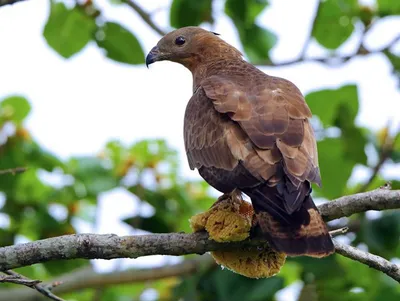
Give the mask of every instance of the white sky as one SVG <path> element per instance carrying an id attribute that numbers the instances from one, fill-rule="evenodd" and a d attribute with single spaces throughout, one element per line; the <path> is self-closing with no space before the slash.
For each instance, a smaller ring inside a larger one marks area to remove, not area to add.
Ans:
<path id="1" fill-rule="evenodd" d="M 69 60 L 65 60 L 48 47 L 41 33 L 49 11 L 49 2 L 45 0 L 32 0 L 0 8 L 0 98 L 17 93 L 26 96 L 34 107 L 26 125 L 39 143 L 63 158 L 73 155 L 96 155 L 108 140 L 116 138 L 128 143 L 144 138 L 166 138 L 172 146 L 180 151 L 182 163 L 182 172 L 189 177 L 197 177 L 197 173 L 189 170 L 184 153 L 182 133 L 184 108 L 191 95 L 192 80 L 189 71 L 174 63 L 163 62 L 152 65 L 149 71 L 145 66 L 134 66 L 119 64 L 105 58 L 95 44 L 91 43 L 82 51 Z M 287 78 L 295 83 L 304 93 L 324 87 L 336 87 L 350 82 L 357 83 L 361 99 L 360 112 L 356 123 L 375 129 L 385 126 L 390 119 L 394 126 L 400 123 L 400 95 L 395 78 L 390 74 L 391 66 L 383 55 L 371 55 L 366 58 L 356 59 L 340 67 L 331 68 L 315 63 L 307 63 L 281 68 L 261 68 L 267 73 Z M 278 34 L 281 38 L 272 52 L 272 57 L 279 62 L 295 58 L 300 52 L 311 25 L 304 22 L 305 17 L 309 19 L 315 6 L 316 0 L 273 0 L 270 7 L 259 17 L 259 22 Z M 116 191 L 101 199 L 99 213 L 100 220 L 96 230 L 82 226 L 83 231 L 125 234 L 131 233 L 130 229 L 119 222 L 120 217 L 131 215 L 135 209 L 135 203 L 122 192 Z M 160 39 L 129 7 L 109 5 L 107 0 L 99 0 L 105 19 L 121 22 L 139 37 L 145 53 Z M 367 45 L 374 49 L 382 47 L 400 32 L 400 18 L 387 18 L 368 36 Z M 220 33 L 222 38 L 239 48 L 238 39 L 230 21 L 227 17 L 220 15 L 212 30 Z M 149 12 L 160 7 L 167 8 L 170 0 L 150 1 L 136 1 Z M 154 15 L 154 21 L 164 28 L 168 28 L 168 16 L 164 9 Z M 358 43 L 355 35 L 339 49 L 344 53 L 350 53 Z M 308 55 L 323 55 L 325 51 L 312 42 Z M 108 269 L 119 261 L 109 261 L 101 267 Z M 144 264 L 155 261 L 153 257 L 139 261 Z M 221 8 L 224 2 L 215 0 L 215 8 Z M 359 175 L 364 178 L 366 173 L 360 168 Z M 394 174 L 394 169 L 387 169 L 389 173 Z"/>

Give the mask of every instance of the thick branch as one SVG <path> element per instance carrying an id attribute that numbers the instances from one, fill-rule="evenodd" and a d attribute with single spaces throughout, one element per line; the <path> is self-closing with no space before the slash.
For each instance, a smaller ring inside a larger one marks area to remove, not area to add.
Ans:
<path id="1" fill-rule="evenodd" d="M 355 195 L 344 196 L 333 201 L 324 203 L 318 207 L 325 221 L 328 221 L 343 217 L 346 217 L 356 213 L 364 212 L 370 210 L 378 210 L 378 211 L 390 209 L 396 209 L 400 208 L 400 190 L 377 189 L 372 191 L 363 193 L 353 194 Z"/>
<path id="2" fill-rule="evenodd" d="M 338 242 L 335 239 L 334 242 L 335 248 L 337 253 L 341 255 L 360 262 L 367 265 L 372 268 L 376 269 L 383 272 L 392 278 L 400 283 L 400 267 L 379 256 L 360 250 L 351 246 L 345 245 Z"/>
<path id="3" fill-rule="evenodd" d="M 177 256 L 189 254 L 203 254 L 209 251 L 240 248 L 244 247 L 255 248 L 261 243 L 257 240 L 247 241 L 243 243 L 218 243 L 208 239 L 208 234 L 203 232 L 189 234 L 181 233 L 157 234 L 130 236 L 119 236 L 112 234 L 86 234 L 68 235 L 0 248 L 0 270 L 2 271 L 44 262 L 51 260 L 70 259 L 76 259 L 80 258 L 93 259 L 136 258 L 151 255 L 173 255 Z"/>
<path id="4" fill-rule="evenodd" d="M 214 260 L 208 254 L 191 259 L 186 260 L 181 263 L 170 265 L 166 265 L 158 268 L 136 269 L 130 269 L 122 271 L 100 274 L 95 272 L 92 267 L 87 267 L 74 271 L 49 282 L 47 285 L 51 286 L 54 282 L 62 284 L 51 290 L 56 294 L 61 294 L 89 288 L 102 288 L 115 285 L 155 280 L 186 275 L 194 273 L 200 268 L 202 269 L 215 264 Z M 41 296 L 38 293 L 32 290 L 24 288 L 17 288 L 15 289 L 0 290 L 0 301 L 30 301 L 34 298 Z M 43 285 L 46 286 L 45 282 Z"/>
<path id="5" fill-rule="evenodd" d="M 262 245 L 265 241 L 256 239 L 248 240 L 238 243 L 218 243 L 208 239 L 207 233 L 194 233 L 190 234 L 178 233 L 171 233 L 167 234 L 157 234 L 120 237 L 112 234 L 88 234 L 68 235 L 0 248 L 0 271 L 12 269 L 52 260 L 85 258 L 94 259 L 134 258 L 151 255 L 171 255 L 202 254 L 209 251 L 225 249 L 252 248 Z M 394 191 L 378 189 L 370 192 L 346 196 L 319 206 L 320 211 L 326 221 L 369 210 L 380 210 L 400 208 L 400 190 Z"/>

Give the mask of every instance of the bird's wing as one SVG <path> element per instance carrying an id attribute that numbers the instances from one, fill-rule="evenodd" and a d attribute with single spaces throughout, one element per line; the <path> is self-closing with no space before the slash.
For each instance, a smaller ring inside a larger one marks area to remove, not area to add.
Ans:
<path id="1" fill-rule="evenodd" d="M 313 131 L 308 119 L 311 117 L 311 113 L 301 93 L 294 84 L 286 80 L 273 77 L 265 78 L 265 81 L 247 82 L 251 87 L 244 86 L 242 82 L 236 84 L 237 80 L 219 76 L 211 76 L 201 81 L 201 86 L 204 90 L 208 98 L 212 99 L 216 110 L 238 123 L 250 139 L 256 152 L 267 162 L 276 161 L 277 157 L 283 161 L 283 170 L 286 176 L 290 181 L 290 186 L 286 185 L 286 189 L 293 192 L 294 196 L 291 200 L 287 199 L 289 211 L 297 210 L 304 198 L 296 195 L 296 191 L 305 181 L 314 182 L 320 185 L 320 175 L 318 165 L 318 159 L 316 143 Z M 253 164 L 247 160 L 245 164 L 247 168 L 262 174 L 265 165 Z M 263 178 L 269 181 L 272 186 L 282 180 L 280 175 L 276 174 L 269 178 Z"/>
<path id="2" fill-rule="evenodd" d="M 232 122 L 227 116 L 216 111 L 211 100 L 206 95 L 203 89 L 199 88 L 194 94 L 188 103 L 185 114 L 184 123 L 184 135 L 185 147 L 189 163 L 191 169 L 205 167 L 214 167 L 226 170 L 233 170 L 239 162 L 232 154 L 231 149 L 237 145 L 237 149 L 245 151 L 245 146 L 241 143 L 244 135 L 237 134 L 235 129 L 232 126 Z"/>

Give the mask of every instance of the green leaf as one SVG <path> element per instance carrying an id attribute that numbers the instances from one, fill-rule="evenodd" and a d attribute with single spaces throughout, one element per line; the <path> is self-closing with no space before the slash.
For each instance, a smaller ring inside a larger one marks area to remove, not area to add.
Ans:
<path id="1" fill-rule="evenodd" d="M 101 29 L 101 31 L 96 34 L 96 41 L 98 46 L 106 51 L 106 56 L 111 59 L 118 62 L 130 64 L 134 65 L 137 64 L 144 64 L 144 53 L 140 44 L 137 38 L 127 29 L 121 25 L 117 23 L 113 22 L 106 22 Z"/>
<path id="2" fill-rule="evenodd" d="M 239 34 L 244 50 L 251 62 L 256 63 L 261 63 L 269 61 L 269 52 L 276 43 L 277 39 L 276 35 L 270 31 L 255 24 L 254 24 L 247 28 L 239 28 Z"/>
<path id="3" fill-rule="evenodd" d="M 253 25 L 257 16 L 267 7 L 269 1 L 263 0 L 227 0 L 225 4 L 225 12 L 237 25 L 237 23 L 241 25 L 240 27 L 244 27 Z"/>
<path id="4" fill-rule="evenodd" d="M 90 264 L 89 260 L 83 259 L 76 259 L 74 260 L 58 260 L 50 261 L 43 263 L 43 264 L 46 269 L 51 275 L 56 276 L 66 273 L 70 272 L 79 268 L 81 268 Z"/>
<path id="5" fill-rule="evenodd" d="M 15 233 L 13 233 L 10 231 L 0 228 L 0 247 L 12 245 L 14 243 Z"/>
<path id="6" fill-rule="evenodd" d="M 112 173 L 111 169 L 108 168 L 105 161 L 95 157 L 78 157 L 72 159 L 67 163 L 66 168 L 66 172 L 74 176 L 77 182 L 83 184 L 85 189 L 88 196 L 96 197 L 99 193 L 107 191 L 114 188 L 119 184 L 117 180 Z M 82 197 L 85 195 L 83 193 Z"/>
<path id="7" fill-rule="evenodd" d="M 0 118 L 2 119 L 11 120 L 17 123 L 21 123 L 29 114 L 31 107 L 27 99 L 21 96 L 12 96 L 4 99 L 0 102 Z"/>
<path id="8" fill-rule="evenodd" d="M 344 143 L 344 148 L 345 156 L 348 160 L 352 160 L 354 163 L 367 164 L 367 157 L 365 151 L 365 147 L 368 141 L 364 133 L 361 128 L 356 127 L 354 123 L 354 115 L 352 111 L 350 106 L 341 104 L 338 108 L 336 115 L 335 125 L 341 129 L 342 131 L 341 135 Z"/>
<path id="9" fill-rule="evenodd" d="M 251 279 L 232 272 L 225 269 L 215 268 L 214 269 L 199 273 L 192 276 L 184 278 L 182 282 L 174 289 L 174 300 L 183 300 L 187 301 L 198 300 L 204 301 L 208 300 L 253 301 L 272 301 L 276 292 L 283 288 L 283 278 L 278 276 L 262 279 Z"/>
<path id="10" fill-rule="evenodd" d="M 399 15 L 400 13 L 400 2 L 397 0 L 377 0 L 378 8 L 378 15 L 382 17 L 392 15 Z"/>
<path id="11" fill-rule="evenodd" d="M 269 61 L 269 50 L 276 44 L 277 38 L 275 34 L 268 30 L 259 26 L 255 22 L 257 17 L 267 6 L 269 2 L 262 0 L 252 0 L 248 1 L 244 0 L 227 0 L 225 4 L 225 12 L 233 21 L 238 31 L 240 39 L 243 45 L 244 50 L 249 59 L 254 63 L 263 63 Z"/>
<path id="12" fill-rule="evenodd" d="M 319 162 L 322 181 L 322 188 L 314 187 L 317 194 L 325 197 L 331 199 L 341 196 L 346 187 L 347 182 L 352 172 L 354 163 L 347 158 L 345 154 L 345 148 L 344 141 L 339 138 L 328 138 L 318 142 Z"/>
<path id="13" fill-rule="evenodd" d="M 87 15 L 82 8 L 76 7 L 68 10 L 64 3 L 51 1 L 50 14 L 43 31 L 43 34 L 49 46 L 65 58 L 69 58 L 83 49 L 91 39 L 96 28 L 95 18 Z"/>
<path id="14" fill-rule="evenodd" d="M 358 4 L 357 0 L 327 0 L 322 2 L 321 1 L 312 33 L 313 37 L 317 40 L 317 42 L 326 48 L 331 49 L 336 49 L 346 41 L 351 35 L 354 29 L 354 22 L 353 17 L 358 15 Z"/>
<path id="15" fill-rule="evenodd" d="M 125 219 L 122 221 L 135 228 L 144 230 L 153 233 L 167 233 L 175 231 L 174 223 L 168 223 L 166 219 L 158 210 L 156 214 L 150 217 L 135 216 L 130 218 Z"/>
<path id="16" fill-rule="evenodd" d="M 188 26 L 196 26 L 204 22 L 208 22 L 212 23 L 212 0 L 204 0 L 200 1 L 196 0 L 173 0 L 170 10 L 170 23 L 172 27 L 178 28 Z"/>
<path id="17" fill-rule="evenodd" d="M 388 50 L 385 50 L 383 53 L 386 55 L 393 67 L 393 73 L 394 73 L 400 76 L 400 56 L 393 53 Z"/>
<path id="18" fill-rule="evenodd" d="M 361 229 L 360 237 L 361 241 L 367 244 L 369 248 L 370 252 L 389 258 L 397 256 L 395 252 L 399 246 L 400 228 L 400 212 L 393 211 L 393 212 L 388 211 L 383 214 L 380 218 L 372 220 L 364 220 Z"/>
<path id="19" fill-rule="evenodd" d="M 314 92 L 307 94 L 305 98 L 313 114 L 318 116 L 322 123 L 326 127 L 334 126 L 338 115 L 340 106 L 346 107 L 348 114 L 348 121 L 353 123 L 357 115 L 359 105 L 358 98 L 357 85 L 346 85 L 336 89 L 327 89 Z"/>
<path id="20" fill-rule="evenodd" d="M 391 155 L 391 159 L 395 162 L 393 163 L 400 163 L 400 131 L 397 135 L 395 142 L 393 146 L 393 151 Z"/>
<path id="21" fill-rule="evenodd" d="M 337 277 L 341 277 L 344 271 L 342 267 L 338 265 L 337 256 L 330 256 L 323 258 L 319 259 L 310 257 L 302 256 L 304 257 L 297 257 L 288 259 L 291 262 L 295 262 L 302 267 L 302 271 L 303 277 L 308 274 L 312 274 L 317 279 L 329 279 Z M 329 273 L 325 272 L 329 269 Z"/>
<path id="22" fill-rule="evenodd" d="M 291 260 L 287 260 L 283 266 L 282 267 L 279 273 L 279 276 L 285 279 L 285 285 L 287 286 L 298 280 L 300 278 L 301 270 L 302 269 L 301 265 L 296 262 L 294 262 Z"/>
<path id="23" fill-rule="evenodd" d="M 14 197 L 15 201 L 22 204 L 29 203 L 43 203 L 48 201 L 48 197 L 52 191 L 52 188 L 48 186 L 41 182 L 41 181 L 38 177 L 36 169 L 29 169 L 21 174 L 16 178 L 17 184 L 15 188 Z"/>
<path id="24" fill-rule="evenodd" d="M 363 130 L 355 126 L 354 122 L 359 110 L 359 105 L 358 94 L 356 85 L 346 85 L 336 89 L 329 89 L 312 92 L 306 95 L 306 100 L 313 114 L 318 116 L 325 128 L 328 128 L 333 126 L 338 127 L 341 131 L 341 136 L 345 143 L 343 144 L 344 150 L 344 156 L 349 162 L 365 164 L 367 163 L 367 157 L 365 153 L 365 145 L 368 143 Z M 321 158 L 319 162 L 323 162 Z"/>
<path id="25" fill-rule="evenodd" d="M 211 281 L 214 283 L 216 292 L 215 300 L 248 301 L 260 301 L 271 300 L 277 291 L 283 287 L 283 278 L 276 276 L 271 278 L 261 279 L 251 279 L 231 272 L 227 270 L 223 270 L 217 269 L 209 278 L 206 282 Z"/>

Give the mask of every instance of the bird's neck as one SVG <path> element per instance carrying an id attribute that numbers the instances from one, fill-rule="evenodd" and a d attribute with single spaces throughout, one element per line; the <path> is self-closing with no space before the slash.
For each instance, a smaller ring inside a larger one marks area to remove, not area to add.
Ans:
<path id="1" fill-rule="evenodd" d="M 225 75 L 227 60 L 231 64 L 235 64 L 239 66 L 244 62 L 242 57 L 232 57 L 228 59 L 219 57 L 213 58 L 208 58 L 207 60 L 191 66 L 193 68 L 187 68 L 191 71 L 193 78 L 193 92 L 195 92 L 201 84 L 204 79 L 210 76 L 217 75 Z"/>

